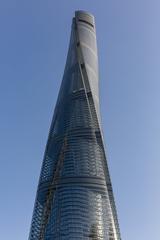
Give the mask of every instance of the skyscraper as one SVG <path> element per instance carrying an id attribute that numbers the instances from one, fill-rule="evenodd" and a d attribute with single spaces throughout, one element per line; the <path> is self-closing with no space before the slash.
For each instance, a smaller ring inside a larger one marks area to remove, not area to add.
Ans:
<path id="1" fill-rule="evenodd" d="M 92 239 L 97 240 L 121 240 L 120 235 L 116 211 L 109 172 L 108 170 L 102 135 L 99 105 L 99 93 L 98 84 L 99 80 L 98 73 L 98 66 L 96 36 L 94 17 L 89 13 L 82 11 L 76 11 L 73 20 L 69 49 L 63 78 L 51 126 L 44 156 L 38 187 L 30 233 L 29 240 L 88 240 Z"/>

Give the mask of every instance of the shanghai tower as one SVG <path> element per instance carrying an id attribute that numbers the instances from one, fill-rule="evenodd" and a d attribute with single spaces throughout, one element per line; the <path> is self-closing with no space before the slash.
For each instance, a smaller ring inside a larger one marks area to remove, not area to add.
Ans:
<path id="1" fill-rule="evenodd" d="M 76 11 L 72 23 L 70 42 L 66 64 L 62 81 L 51 125 L 44 155 L 35 203 L 30 231 L 29 240 L 121 240 L 112 188 L 105 152 L 102 131 L 99 102 L 99 87 L 98 64 L 95 22 L 92 14 L 82 11 Z"/>

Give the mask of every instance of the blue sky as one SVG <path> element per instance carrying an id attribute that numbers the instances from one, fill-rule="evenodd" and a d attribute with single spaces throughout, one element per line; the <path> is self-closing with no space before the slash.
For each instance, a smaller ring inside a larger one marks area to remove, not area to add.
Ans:
<path id="1" fill-rule="evenodd" d="M 100 88 L 102 119 L 108 159 L 119 218 L 120 227 L 123 240 L 145 240 L 150 239 L 159 240 L 160 232 L 160 223 L 159 219 L 160 211 L 160 118 L 160 49 L 159 45 L 160 39 L 160 17 L 159 12 L 160 4 L 158 0 L 111 0 L 53 0 L 1 0 L 0 5 L 0 98 L 1 120 L 0 129 L 1 163 L 0 186 L 1 191 L 0 206 L 0 239 L 9 240 L 20 240 L 28 238 L 31 219 L 38 180 L 49 128 L 63 73 L 69 41 L 71 22 L 75 10 L 80 9 L 87 10 L 94 14 L 96 19 L 100 74 Z"/>

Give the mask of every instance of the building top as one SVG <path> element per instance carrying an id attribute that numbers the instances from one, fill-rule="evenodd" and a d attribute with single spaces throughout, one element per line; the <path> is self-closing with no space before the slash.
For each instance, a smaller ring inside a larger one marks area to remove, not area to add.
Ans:
<path id="1" fill-rule="evenodd" d="M 90 13 L 90 12 L 82 10 L 77 10 L 76 12 L 75 10 L 75 15 L 82 14 L 87 15 L 94 18 L 93 14 Z"/>
<path id="2" fill-rule="evenodd" d="M 93 27 L 95 26 L 95 22 L 94 17 L 91 13 L 81 10 L 77 10 L 79 11 L 75 11 L 75 18 L 82 21 L 90 23 Z"/>

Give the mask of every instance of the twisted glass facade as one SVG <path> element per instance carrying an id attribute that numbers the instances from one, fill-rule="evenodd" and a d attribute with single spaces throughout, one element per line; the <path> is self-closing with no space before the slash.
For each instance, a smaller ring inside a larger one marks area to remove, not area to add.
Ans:
<path id="1" fill-rule="evenodd" d="M 112 189 L 104 148 L 100 122 L 98 84 L 98 66 L 96 36 L 94 18 L 92 15 L 83 11 L 77 11 L 73 19 L 70 43 L 66 65 L 62 82 L 54 114 L 50 130 L 43 161 L 34 209 L 29 239 L 30 240 L 88 240 L 92 239 L 97 240 L 120 240 L 120 235 Z"/>

